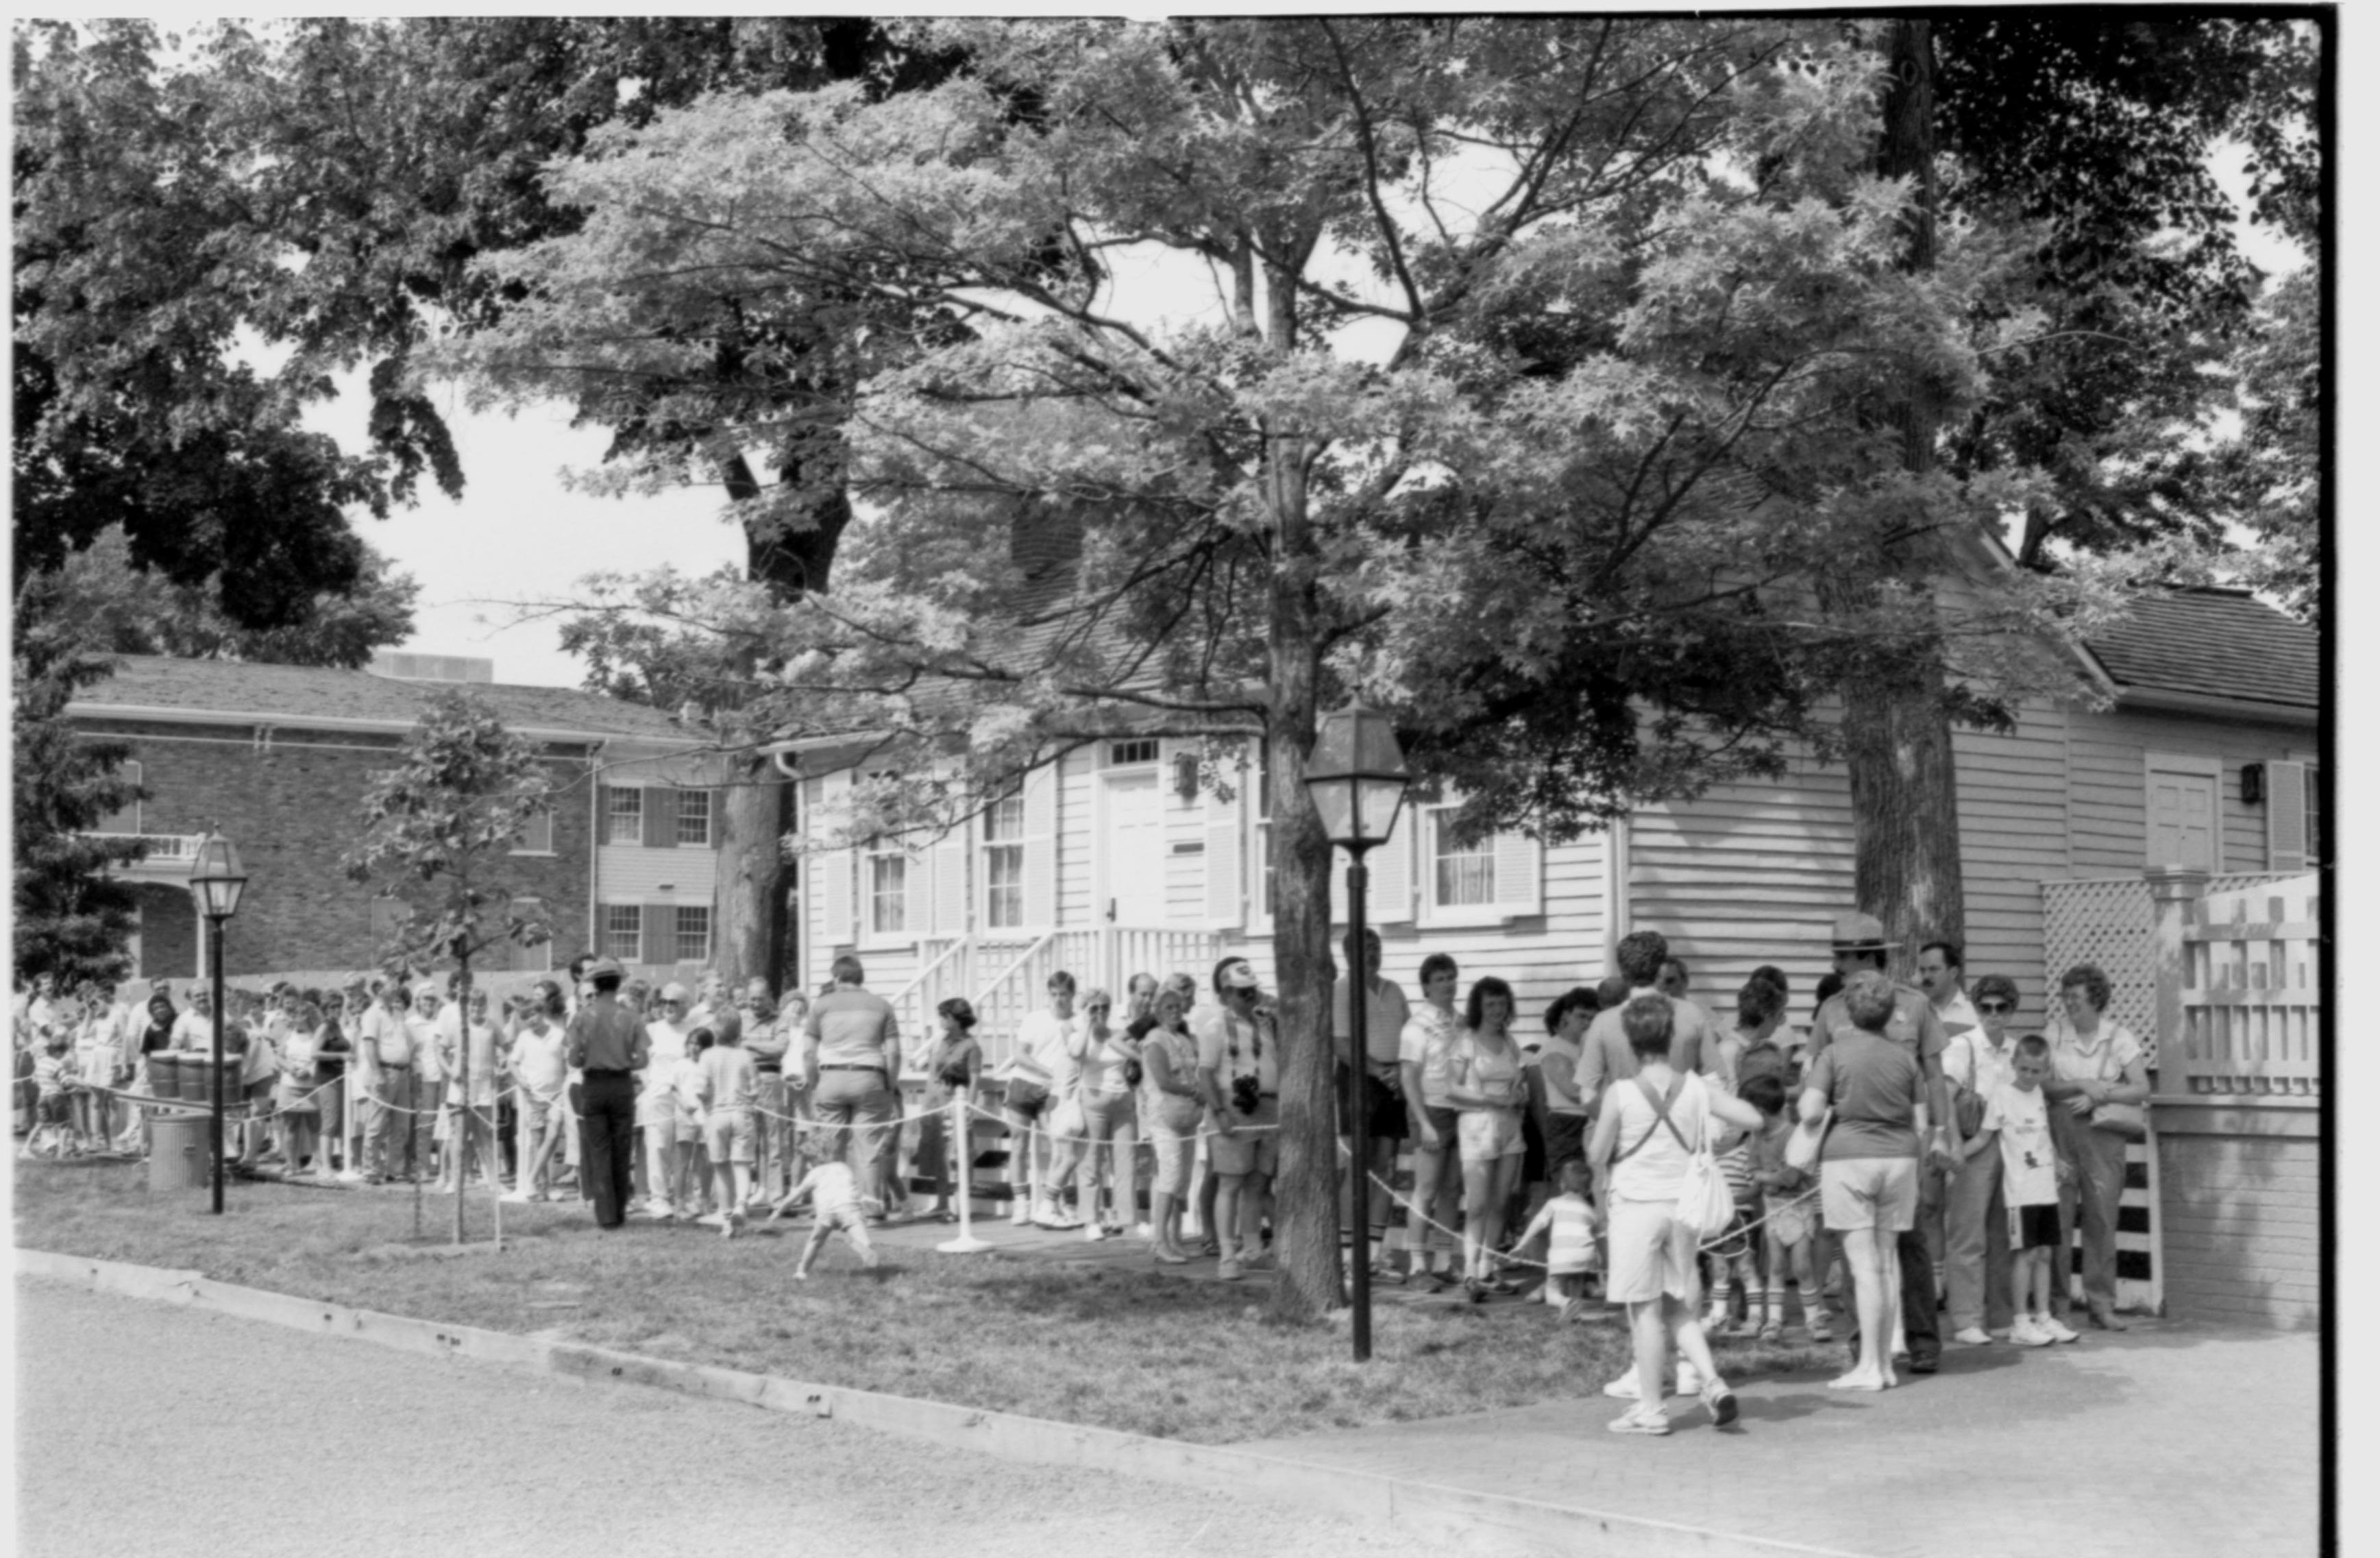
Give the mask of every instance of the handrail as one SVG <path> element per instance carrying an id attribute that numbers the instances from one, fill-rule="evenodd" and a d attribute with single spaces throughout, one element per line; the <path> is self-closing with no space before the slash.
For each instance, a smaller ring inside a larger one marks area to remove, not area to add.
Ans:
<path id="1" fill-rule="evenodd" d="M 945 964 L 973 943 L 974 935 L 970 932 L 957 936 L 941 954 L 921 968 L 912 979 L 891 997 L 890 1003 L 897 1007 L 909 999 Z"/>

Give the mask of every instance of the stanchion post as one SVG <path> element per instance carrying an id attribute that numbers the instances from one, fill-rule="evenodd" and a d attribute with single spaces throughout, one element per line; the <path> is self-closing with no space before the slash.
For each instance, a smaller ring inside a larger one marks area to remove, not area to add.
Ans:
<path id="1" fill-rule="evenodd" d="M 956 1187 L 958 1197 L 960 1230 L 957 1235 L 936 1246 L 941 1253 L 958 1254 L 984 1253 L 993 1247 L 972 1235 L 972 1189 L 971 1183 L 972 1148 L 971 1126 L 972 1115 L 970 1089 L 959 1089 L 952 1101 L 951 1148 L 957 1157 Z"/>

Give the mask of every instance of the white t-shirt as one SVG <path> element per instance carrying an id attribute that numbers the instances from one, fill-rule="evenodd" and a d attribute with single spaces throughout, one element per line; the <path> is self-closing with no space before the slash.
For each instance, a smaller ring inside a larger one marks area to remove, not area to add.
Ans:
<path id="1" fill-rule="evenodd" d="M 2131 1063 L 2143 1059 L 2146 1053 L 2137 1038 L 2130 1030 L 2103 1012 L 2088 1044 L 2074 1032 L 2062 1015 L 2053 1018 L 2045 1029 L 2056 1077 L 2065 1081 L 2118 1081 Z"/>
<path id="2" fill-rule="evenodd" d="M 531 1095 L 550 1103 L 561 1098 L 567 1077 L 565 1032 L 550 1023 L 542 1037 L 525 1026 L 515 1038 L 510 1057 L 516 1077 Z"/>
<path id="3" fill-rule="evenodd" d="M 797 1192 L 806 1189 L 811 1192 L 814 1211 L 820 1219 L 836 1212 L 856 1211 L 861 1210 L 856 1182 L 847 1165 L 840 1162 L 828 1162 L 813 1166 L 796 1187 Z"/>
<path id="4" fill-rule="evenodd" d="M 1399 1037 L 1399 1063 L 1415 1065 L 1421 1079 L 1422 1103 L 1432 1108 L 1451 1107 L 1444 1094 L 1445 1077 L 1445 1051 L 1459 1025 L 1452 1015 L 1426 1001 L 1411 1009 L 1411 1014 Z"/>
<path id="5" fill-rule="evenodd" d="M 2047 1097 L 2039 1088 L 2028 1092 L 2010 1085 L 2002 1086 L 1989 1096 L 1981 1129 L 1999 1132 L 1998 1144 L 2003 1162 L 2003 1198 L 2009 1207 L 2054 1204 L 2058 1199 L 2055 1150 L 2050 1132 Z"/>
<path id="6" fill-rule="evenodd" d="M 202 1051 L 211 1048 L 213 1018 L 194 1009 L 185 1009 L 176 1018 L 171 1031 L 174 1048 Z"/>
<path id="7" fill-rule="evenodd" d="M 414 1041 L 414 1062 L 419 1079 L 426 1084 L 442 1084 L 447 1076 L 440 1051 L 443 1028 L 438 1018 L 424 1017 L 416 1007 L 405 1016 L 404 1022 Z"/>
<path id="8" fill-rule="evenodd" d="M 1095 1098 L 1120 1095 L 1129 1090 L 1123 1076 L 1123 1067 L 1127 1057 L 1115 1050 L 1112 1045 L 1127 1037 L 1122 1029 L 1111 1029 L 1106 1039 L 1085 1042 L 1085 1053 L 1078 1065 L 1082 1094 Z"/>
<path id="9" fill-rule="evenodd" d="M 1029 1014 L 1019 1023 L 1016 1038 L 1018 1052 L 1050 1074 L 1051 1093 L 1062 1099 L 1070 1095 L 1080 1077 L 1081 1065 L 1067 1052 L 1071 1036 L 1082 1020 L 1081 1014 L 1062 1020 L 1046 1007 Z"/>
<path id="10" fill-rule="evenodd" d="M 1942 1058 L 1945 1077 L 1987 1102 L 2000 1088 L 2013 1082 L 2016 1039 L 2010 1035 L 1996 1049 L 1980 1026 L 1952 1039 Z"/>
<path id="11" fill-rule="evenodd" d="M 1412 1016 L 1405 994 L 1395 982 L 1384 978 L 1366 992 L 1366 1059 L 1378 1065 L 1394 1065 L 1402 1059 L 1402 1032 Z M 1333 1035 L 1343 1043 L 1352 1039 L 1352 1011 L 1349 980 L 1343 976 L 1334 982 L 1332 996 Z"/>
<path id="12" fill-rule="evenodd" d="M 1208 1005 L 1194 1013 L 1192 1031 L 1197 1044 L 1199 1068 L 1213 1071 L 1222 1093 L 1228 1101 L 1234 1079 L 1241 1076 L 1255 1076 L 1260 1095 L 1279 1092 L 1277 1047 L 1269 1023 L 1261 1024 L 1236 1016 L 1220 1005 Z M 1196 1019 L 1203 1014 L 1207 1020 L 1202 1024 Z"/>

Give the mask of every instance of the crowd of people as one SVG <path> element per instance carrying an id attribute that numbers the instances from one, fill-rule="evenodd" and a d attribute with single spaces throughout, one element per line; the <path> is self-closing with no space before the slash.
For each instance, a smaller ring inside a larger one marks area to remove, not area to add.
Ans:
<path id="1" fill-rule="evenodd" d="M 1342 1060 L 1338 1097 L 1366 1089 L 1366 1141 L 1342 1141 L 1342 1191 L 1363 1172 L 1378 1187 L 1362 1251 L 1375 1276 L 1487 1300 L 1531 1287 L 1573 1321 L 1625 1307 L 1636 1365 L 1605 1392 L 1633 1401 L 1616 1431 L 1665 1433 L 1668 1369 L 1723 1423 L 1735 1410 L 1707 1346 L 1717 1329 L 1780 1337 L 1792 1298 L 1813 1340 L 1833 1337 L 1829 1300 L 1847 1300 L 1853 1363 L 1836 1386 L 1872 1391 L 1937 1367 L 1942 1346 L 2073 1341 L 2059 1252 L 2079 1224 L 2087 1320 L 2115 1330 L 2115 1239 L 2125 1150 L 2149 1093 L 2141 1042 L 2107 1015 L 2109 981 L 2089 963 L 2066 970 L 2040 1032 L 2022 1032 L 2016 983 L 1997 973 L 1969 982 L 1958 945 L 1927 943 L 1912 987 L 1889 980 L 1882 924 L 1853 913 L 1836 922 L 1833 962 L 1805 1026 L 1790 1023 L 1790 982 L 1772 966 L 1753 972 L 1724 1028 L 1690 994 L 1690 972 L 1657 931 L 1623 937 L 1607 979 L 1558 994 L 1532 1026 L 1507 981 L 1433 952 L 1416 967 L 1417 1002 L 1388 973 L 1376 932 L 1331 1002 L 1337 1053 L 1352 1058 L 1358 996 L 1366 1039 L 1359 1076 Z M 989 1066 L 968 1002 L 942 1002 L 932 1035 L 907 1035 L 848 955 L 820 993 L 646 981 L 592 956 L 501 1001 L 438 980 L 358 977 L 337 990 L 233 991 L 224 1017 L 225 1082 L 244 1102 L 235 1131 L 239 1165 L 363 1183 L 470 1175 L 510 1200 L 585 1199 L 604 1229 L 634 1217 L 703 1222 L 733 1239 L 753 1212 L 814 1207 L 797 1277 L 838 1231 L 872 1264 L 869 1223 L 904 1213 L 951 1218 L 978 1114 L 1007 1127 L 999 1184 L 1014 1223 L 1144 1241 L 1160 1265 L 1211 1259 L 1224 1280 L 1266 1264 L 1280 1122 L 1279 1016 L 1249 961 L 1230 956 L 1207 972 L 1136 973 L 1117 997 L 1057 972 L 1001 1065 Z M 104 984 L 62 993 L 42 975 L 17 992 L 18 1126 L 26 1151 L 141 1150 L 157 1058 L 207 1053 L 216 1030 L 203 984 L 133 1007 Z M 904 1113 L 903 1076 L 924 1079 L 917 1107 Z"/>

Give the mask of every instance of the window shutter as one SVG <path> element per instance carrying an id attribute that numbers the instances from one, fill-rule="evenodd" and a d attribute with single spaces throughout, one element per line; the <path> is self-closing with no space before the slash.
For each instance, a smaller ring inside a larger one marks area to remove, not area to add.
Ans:
<path id="1" fill-rule="evenodd" d="M 957 936 L 965 932 L 968 899 L 967 877 L 970 828 L 963 822 L 929 847 L 932 902 L 930 933 L 942 936 Z"/>
<path id="2" fill-rule="evenodd" d="M 1249 846 L 1242 834 L 1241 818 L 1250 771 L 1242 765 L 1229 778 L 1240 793 L 1228 802 L 1210 792 L 1206 795 L 1206 919 L 1217 930 L 1235 929 L 1244 923 L 1243 882 Z"/>
<path id="3" fill-rule="evenodd" d="M 95 832 L 109 834 L 138 834 L 140 831 L 140 802 L 136 792 L 122 808 L 103 817 L 96 826 Z M 143 764 L 136 760 L 127 760 L 120 763 L 116 771 L 117 777 L 135 789 L 143 783 Z"/>
<path id="4" fill-rule="evenodd" d="M 855 850 L 845 848 L 808 854 L 803 863 L 810 877 L 811 896 L 820 908 L 820 943 L 821 951 L 853 943 Z M 818 782 L 816 812 L 830 822 L 849 798 L 852 780 L 847 773 L 826 775 Z"/>
<path id="5" fill-rule="evenodd" d="M 610 823 L 613 786 L 599 784 L 596 793 L 596 842 L 600 845 L 608 844 L 610 840 Z"/>
<path id="6" fill-rule="evenodd" d="M 1368 854 L 1367 860 L 1371 867 L 1371 879 L 1367 903 L 1367 920 L 1374 924 L 1410 923 L 1414 917 L 1412 866 L 1413 811 L 1410 804 L 1400 810 L 1396 822 L 1386 841 Z"/>
<path id="7" fill-rule="evenodd" d="M 675 848 L 678 808 L 676 789 L 664 785 L 647 785 L 641 791 L 642 816 L 641 830 L 643 846 L 650 848 Z"/>
<path id="8" fill-rule="evenodd" d="M 1058 919 L 1057 889 L 1058 764 L 1053 762 L 1030 770 L 1023 782 L 1023 916 L 1027 929 L 1053 928 Z"/>
<path id="9" fill-rule="evenodd" d="M 641 961 L 648 966 L 665 966 L 675 961 L 675 910 L 674 906 L 647 903 L 641 909 Z"/>
<path id="10" fill-rule="evenodd" d="M 1507 916 L 1536 916 L 1543 912 L 1541 844 L 1522 833 L 1499 833 L 1493 841 L 1498 909 Z"/>
<path id="11" fill-rule="evenodd" d="M 2308 853 L 2306 803 L 2307 764 L 2278 761 L 2267 762 L 2265 794 L 2268 870 L 2294 872 L 2308 869 Z"/>

